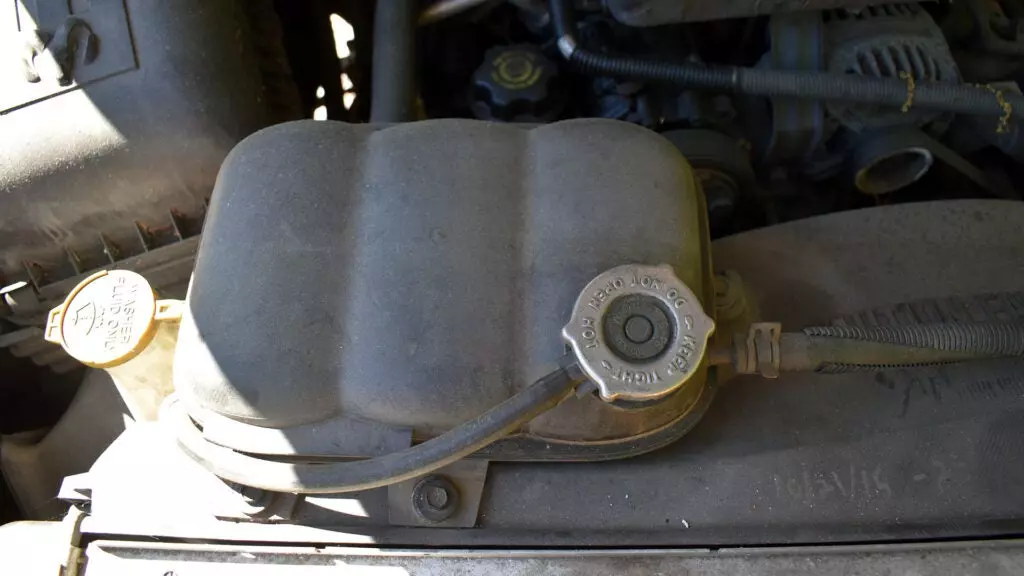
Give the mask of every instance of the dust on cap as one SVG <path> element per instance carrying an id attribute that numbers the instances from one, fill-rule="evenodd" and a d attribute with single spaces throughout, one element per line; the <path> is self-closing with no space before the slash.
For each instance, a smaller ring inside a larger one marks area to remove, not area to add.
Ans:
<path id="1" fill-rule="evenodd" d="M 98 368 L 107 368 L 122 364 L 137 356 L 152 340 L 155 334 L 157 321 L 161 319 L 161 305 L 148 281 L 138 273 L 126 270 L 111 270 L 96 273 L 79 283 L 71 292 L 63 304 L 50 311 L 44 336 L 46 340 L 59 344 L 72 356 L 84 364 Z"/>

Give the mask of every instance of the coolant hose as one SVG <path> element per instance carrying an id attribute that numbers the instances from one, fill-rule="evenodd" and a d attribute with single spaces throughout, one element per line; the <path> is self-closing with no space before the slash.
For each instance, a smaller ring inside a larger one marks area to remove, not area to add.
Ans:
<path id="1" fill-rule="evenodd" d="M 780 370 L 785 371 L 811 371 L 836 373 L 941 364 L 981 359 L 1024 357 L 1024 324 L 1016 321 L 971 324 L 945 323 L 898 326 L 829 326 L 805 328 L 802 333 L 780 335 Z"/>
<path id="2" fill-rule="evenodd" d="M 1003 116 L 999 126 L 1004 126 L 1014 110 L 1024 109 L 1024 96 L 983 86 L 922 81 L 921 79 L 880 78 L 806 71 L 769 70 L 731 66 L 711 66 L 653 61 L 595 53 L 579 46 L 576 39 L 576 21 L 572 0 L 550 0 L 551 15 L 558 47 L 563 56 L 582 73 L 633 78 L 679 84 L 686 87 L 769 97 L 787 97 L 820 100 L 832 100 L 902 107 L 919 107 L 965 114 Z"/>
<path id="3" fill-rule="evenodd" d="M 809 336 L 820 336 L 867 341 L 947 351 L 965 352 L 982 356 L 1005 357 L 1024 356 L 1024 324 L 1012 322 L 1004 323 L 981 323 L 973 324 L 947 323 L 895 326 L 873 326 L 869 327 L 839 326 L 809 327 L 802 331 Z"/>
<path id="4" fill-rule="evenodd" d="M 394 123 L 415 120 L 416 79 L 415 52 L 418 1 L 414 0 L 379 0 L 375 6 L 372 69 L 371 102 L 371 123 Z"/>
<path id="5" fill-rule="evenodd" d="M 568 362 L 563 362 L 559 368 L 483 414 L 439 436 L 404 450 L 383 456 L 363 460 L 314 464 L 271 461 L 247 455 L 207 441 L 191 419 L 181 400 L 169 400 L 163 407 L 160 420 L 170 425 L 180 447 L 191 457 L 218 477 L 244 485 L 276 492 L 308 494 L 349 492 L 377 488 L 420 476 L 447 465 L 473 453 L 506 435 L 540 414 L 552 408 L 569 395 L 577 382 L 570 374 Z"/>

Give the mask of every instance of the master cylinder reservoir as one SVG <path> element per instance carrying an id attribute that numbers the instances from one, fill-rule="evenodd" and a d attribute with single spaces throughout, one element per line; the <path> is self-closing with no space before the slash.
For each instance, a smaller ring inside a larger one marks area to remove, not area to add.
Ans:
<path id="1" fill-rule="evenodd" d="M 88 366 L 105 369 L 109 373 L 135 421 L 156 421 L 161 402 L 173 391 L 171 368 L 183 302 L 175 300 L 158 300 L 149 283 L 139 274 L 124 269 L 98 272 L 82 281 L 69 295 L 64 302 L 49 313 L 45 334 L 47 340 L 60 345 L 73 357 Z"/>

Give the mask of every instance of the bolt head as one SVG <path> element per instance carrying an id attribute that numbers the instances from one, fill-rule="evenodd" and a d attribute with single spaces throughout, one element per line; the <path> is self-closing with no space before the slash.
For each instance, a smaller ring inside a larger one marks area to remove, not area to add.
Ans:
<path id="1" fill-rule="evenodd" d="M 454 483 L 446 476 L 434 474 L 424 477 L 413 487 L 412 498 L 413 509 L 418 516 L 428 523 L 440 523 L 450 518 L 458 511 L 460 498 L 458 490 Z"/>
<path id="2" fill-rule="evenodd" d="M 442 510 L 447 504 L 449 500 L 449 496 L 446 490 L 439 486 L 431 486 L 425 489 L 425 504 L 436 510 Z"/>

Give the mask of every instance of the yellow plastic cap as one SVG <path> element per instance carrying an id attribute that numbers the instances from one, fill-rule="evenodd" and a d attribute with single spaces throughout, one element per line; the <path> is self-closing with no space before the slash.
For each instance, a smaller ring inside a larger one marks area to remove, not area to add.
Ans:
<path id="1" fill-rule="evenodd" d="M 71 292 L 63 304 L 50 311 L 44 336 L 46 340 L 59 344 L 73 357 L 86 365 L 98 368 L 107 368 L 123 364 L 140 354 L 154 338 L 158 321 L 179 319 L 181 314 L 176 301 L 157 301 L 155 294 L 147 280 L 137 273 L 125 270 L 100 271 L 79 283 Z"/>

